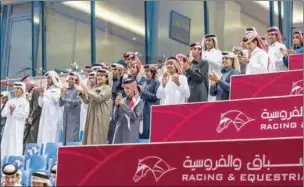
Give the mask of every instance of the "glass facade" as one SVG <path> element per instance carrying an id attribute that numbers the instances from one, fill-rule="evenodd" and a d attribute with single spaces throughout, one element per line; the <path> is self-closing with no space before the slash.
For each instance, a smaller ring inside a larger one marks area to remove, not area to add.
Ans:
<path id="1" fill-rule="evenodd" d="M 138 52 L 142 63 L 155 63 L 165 57 L 178 53 L 188 54 L 188 44 L 194 42 L 201 41 L 205 33 L 204 18 L 204 1 L 149 1 L 149 2 L 134 0 L 123 1 L 119 0 L 95 1 L 96 26 L 95 31 L 96 52 L 95 57 L 97 62 L 103 62 L 114 63 L 122 58 L 123 53 L 130 51 Z M 46 70 L 70 70 L 71 64 L 76 63 L 80 69 L 91 63 L 91 12 L 90 1 L 64 1 L 44 2 L 45 9 L 46 31 L 46 42 L 42 43 L 41 11 L 41 7 L 36 10 L 37 17 L 33 19 L 37 25 L 38 31 L 32 36 L 32 2 L 4 5 L 7 9 L 5 21 L 1 23 L 6 25 L 5 40 L 1 51 L 2 57 L 2 79 L 6 77 L 19 77 L 25 74 L 31 74 L 31 67 L 35 69 L 36 75 L 40 75 L 43 62 L 42 57 L 42 46 L 46 45 Z M 244 27 L 255 26 L 260 35 L 264 35 L 269 24 L 261 18 L 254 17 L 248 13 L 243 11 L 245 4 L 231 1 L 208 1 L 208 8 L 209 32 L 217 34 L 220 50 L 229 50 L 240 42 Z M 32 52 L 32 37 L 37 39 L 36 51 Z M 19 72 L 23 67 L 24 71 Z"/>

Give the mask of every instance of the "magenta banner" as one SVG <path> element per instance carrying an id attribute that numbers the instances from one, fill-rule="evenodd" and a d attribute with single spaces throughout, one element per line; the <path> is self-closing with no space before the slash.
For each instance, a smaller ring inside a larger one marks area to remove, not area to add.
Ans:
<path id="1" fill-rule="evenodd" d="M 211 102 L 179 105 L 157 106 L 152 106 L 151 129 L 150 142 L 177 141 L 212 140 L 231 139 L 273 138 L 278 137 L 299 137 L 303 136 L 303 95 L 299 96 L 278 97 L 270 98 L 262 98 L 226 101 L 224 102 Z"/>
<path id="2" fill-rule="evenodd" d="M 293 55 L 289 55 L 289 66 L 288 64 L 289 70 L 303 69 L 303 54 L 297 54 Z"/>
<path id="3" fill-rule="evenodd" d="M 203 142 L 173 143 L 125 145 L 86 146 L 74 147 L 60 147 L 58 155 L 57 186 L 235 186 L 269 186 L 283 187 L 287 186 L 300 187 L 303 182 L 303 139 L 294 139 L 247 141 Z"/>
<path id="4" fill-rule="evenodd" d="M 282 96 L 303 94 L 303 70 L 294 70 L 292 71 L 280 72 L 261 74 L 246 75 L 234 76 L 231 78 L 230 89 L 230 99 L 237 99 L 252 98 L 261 97 Z"/>

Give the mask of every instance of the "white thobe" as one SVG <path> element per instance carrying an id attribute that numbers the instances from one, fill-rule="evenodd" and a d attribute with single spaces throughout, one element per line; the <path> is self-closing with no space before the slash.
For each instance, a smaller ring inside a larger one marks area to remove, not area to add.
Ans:
<path id="1" fill-rule="evenodd" d="M 17 98 L 14 98 L 9 100 L 6 105 L 1 114 L 2 117 L 7 117 L 2 140 L 1 145 L 1 156 L 9 156 L 7 155 L 22 156 L 23 154 L 23 142 L 25 123 L 29 113 L 29 102 L 27 101 L 25 97 L 21 97 Z M 12 105 L 13 103 L 16 107 L 12 114 L 10 114 L 10 111 L 9 106 Z"/>
<path id="2" fill-rule="evenodd" d="M 63 118 L 62 109 L 59 105 L 59 99 L 61 94 L 61 90 L 60 88 L 55 86 L 56 85 L 51 85 L 48 89 L 44 91 L 44 96 L 38 98 L 38 103 L 41 108 L 42 106 L 42 110 L 40 119 L 38 137 L 37 142 L 40 143 L 54 142 L 55 143 L 59 142 L 60 132 L 61 127 Z"/>
<path id="3" fill-rule="evenodd" d="M 247 65 L 246 70 L 246 74 L 252 74 L 267 73 L 268 65 L 268 60 L 269 58 L 267 53 L 263 50 L 257 47 L 251 52 L 250 60 L 249 58 L 249 62 Z"/>
<path id="4" fill-rule="evenodd" d="M 157 98 L 161 99 L 160 100 L 160 104 L 162 105 L 179 104 L 184 104 L 190 96 L 190 92 L 187 79 L 185 75 L 179 75 L 179 78 L 180 86 L 178 86 L 171 80 L 171 76 L 170 75 L 169 80 L 166 85 L 165 88 L 161 85 L 159 87 L 156 94 Z M 162 76 L 161 78 L 158 80 L 162 80 Z"/>
<path id="5" fill-rule="evenodd" d="M 84 131 L 84 128 L 86 120 L 87 112 L 88 108 L 88 104 L 86 104 L 82 102 L 81 106 L 80 119 L 80 131 Z M 82 83 L 83 84 L 87 85 L 88 83 L 88 78 L 87 78 L 83 80 Z"/>
<path id="6" fill-rule="evenodd" d="M 283 62 L 283 57 L 284 57 L 281 51 L 281 49 L 287 49 L 285 45 L 282 43 L 276 42 L 268 46 L 268 55 L 270 59 L 269 72 L 282 71 L 288 70 L 287 69 Z"/>
<path id="7" fill-rule="evenodd" d="M 207 51 L 203 51 L 202 55 L 202 59 L 205 60 L 207 60 L 209 64 L 209 72 L 207 73 L 211 74 L 213 72 L 217 74 L 218 75 L 222 74 L 221 73 L 222 60 L 222 56 L 221 51 L 214 48 Z M 216 101 L 216 96 L 211 96 L 209 93 L 208 95 L 208 101 Z M 211 84 L 209 79 L 209 81 L 209 91 Z"/>
<path id="8" fill-rule="evenodd" d="M 81 104 L 80 119 L 80 131 L 83 131 L 84 129 L 86 119 L 88 107 L 88 105 L 84 103 Z"/>

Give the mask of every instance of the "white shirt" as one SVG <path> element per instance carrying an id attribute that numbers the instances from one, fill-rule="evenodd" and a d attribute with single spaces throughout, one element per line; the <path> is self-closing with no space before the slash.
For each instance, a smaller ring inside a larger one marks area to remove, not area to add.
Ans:
<path id="1" fill-rule="evenodd" d="M 209 73 L 213 72 L 218 73 L 220 73 L 222 64 L 222 56 L 221 51 L 214 48 L 207 51 L 203 51 L 202 55 L 202 59 L 205 60 L 207 60 L 209 63 Z"/>
<path id="2" fill-rule="evenodd" d="M 286 69 L 283 63 L 283 54 L 282 54 L 280 49 L 287 49 L 285 45 L 283 43 L 279 43 L 278 41 L 268 46 L 268 53 L 270 60 L 271 63 L 269 67 L 269 72 L 279 71 L 282 70 L 286 70 Z"/>
<path id="3" fill-rule="evenodd" d="M 178 104 L 182 104 L 186 103 L 186 101 L 190 96 L 190 92 L 187 79 L 185 75 L 179 75 L 179 78 L 180 86 L 178 86 L 171 80 L 171 76 L 170 75 L 169 80 L 165 87 L 165 89 L 161 84 L 159 87 L 156 94 L 157 98 L 161 99 L 160 100 L 160 104 L 163 105 Z M 163 80 L 161 76 L 159 80 Z"/>
<path id="4" fill-rule="evenodd" d="M 222 60 L 222 56 L 221 51 L 214 48 L 213 48 L 208 51 L 203 51 L 202 55 L 202 59 L 205 60 L 207 60 L 209 64 L 209 74 L 213 72 L 217 74 L 218 76 L 221 72 Z M 208 101 L 216 101 L 216 96 L 211 96 L 209 93 L 208 95 Z M 209 81 L 209 87 L 211 86 L 210 79 Z"/>
<path id="5" fill-rule="evenodd" d="M 268 71 L 268 58 L 269 58 L 267 53 L 263 50 L 258 47 L 256 47 L 251 53 L 250 59 L 248 64 L 247 65 L 246 70 L 246 74 L 250 74 L 267 73 Z"/>
<path id="6" fill-rule="evenodd" d="M 59 142 L 59 137 L 61 128 L 63 121 L 63 107 L 59 107 L 59 99 L 61 94 L 61 90 L 60 88 L 55 86 L 56 85 L 51 85 L 48 89 L 44 91 L 44 96 L 38 98 L 38 103 L 41 108 L 42 106 L 42 110 L 39 125 L 39 129 L 37 143 L 43 143 L 52 142 L 54 143 Z"/>

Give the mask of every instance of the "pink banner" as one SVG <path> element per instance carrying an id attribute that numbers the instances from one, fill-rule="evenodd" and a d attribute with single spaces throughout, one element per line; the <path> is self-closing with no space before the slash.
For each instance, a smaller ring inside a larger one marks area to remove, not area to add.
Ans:
<path id="1" fill-rule="evenodd" d="M 303 54 L 296 54 L 294 55 L 290 55 L 289 58 L 289 66 L 288 64 L 289 70 L 303 69 Z"/>
<path id="2" fill-rule="evenodd" d="M 268 98 L 261 98 L 238 100 L 219 102 L 211 102 L 179 105 L 159 106 L 152 106 L 151 132 L 151 142 L 178 141 L 212 140 L 231 139 L 275 138 L 276 137 L 296 137 L 303 136 L 303 95 L 299 96 L 280 97 Z"/>
<path id="3" fill-rule="evenodd" d="M 269 186 L 283 187 L 288 186 L 301 186 L 303 182 L 303 139 L 283 139 L 281 140 L 237 141 L 215 142 L 201 142 L 150 144 L 124 145 L 65 147 L 59 147 L 57 179 L 57 186 L 235 186 Z"/>
<path id="4" fill-rule="evenodd" d="M 237 99 L 252 98 L 261 97 L 282 96 L 303 94 L 303 70 L 295 70 L 291 71 L 260 74 L 246 75 L 234 76 L 231 78 L 230 89 L 230 99 Z"/>

